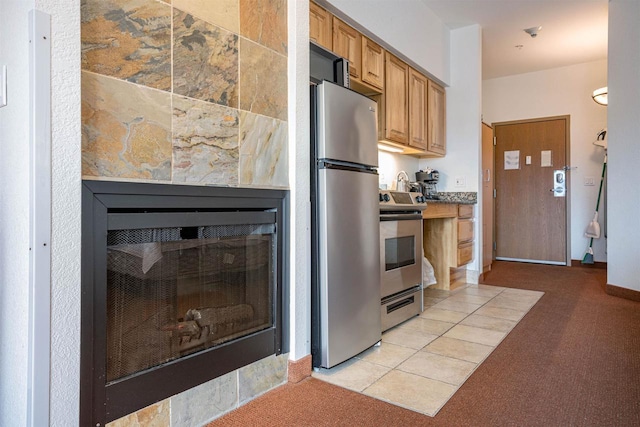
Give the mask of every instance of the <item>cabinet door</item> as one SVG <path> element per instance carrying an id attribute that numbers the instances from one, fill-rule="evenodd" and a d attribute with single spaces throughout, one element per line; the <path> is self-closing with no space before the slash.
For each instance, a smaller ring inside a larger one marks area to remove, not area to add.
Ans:
<path id="1" fill-rule="evenodd" d="M 331 14 L 324 9 L 310 1 L 309 6 L 310 17 L 309 20 L 309 39 L 330 50 L 332 49 L 332 33 L 331 29 L 332 27 Z"/>
<path id="2" fill-rule="evenodd" d="M 350 75 L 355 78 L 360 79 L 360 74 L 362 51 L 362 40 L 360 33 L 334 16 L 333 19 L 333 52 L 340 56 L 348 59 L 350 63 L 349 65 Z"/>
<path id="3" fill-rule="evenodd" d="M 409 145 L 419 148 L 427 149 L 427 118 L 428 80 L 426 77 L 413 69 L 410 69 L 409 80 L 409 128 L 410 132 L 409 139 Z"/>
<path id="4" fill-rule="evenodd" d="M 428 141 L 427 150 L 433 153 L 445 156 L 446 152 L 446 140 L 445 117 L 446 105 L 445 92 L 444 88 L 429 80 L 428 85 Z"/>
<path id="5" fill-rule="evenodd" d="M 409 135 L 408 126 L 408 92 L 409 68 L 407 64 L 385 51 L 385 138 L 399 143 L 408 144 Z"/>
<path id="6" fill-rule="evenodd" d="M 377 44 L 362 35 L 362 78 L 363 82 L 367 83 L 381 90 L 383 89 L 384 83 L 384 50 Z"/>

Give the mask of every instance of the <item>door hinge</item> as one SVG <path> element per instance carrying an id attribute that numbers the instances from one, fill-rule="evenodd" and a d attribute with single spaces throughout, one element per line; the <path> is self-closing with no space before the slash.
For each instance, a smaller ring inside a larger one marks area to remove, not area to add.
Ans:
<path id="1" fill-rule="evenodd" d="M 495 240 L 493 243 L 493 250 L 496 251 L 497 249 L 497 243 Z"/>
<path id="2" fill-rule="evenodd" d="M 493 197 L 496 198 L 497 198 L 497 192 L 495 188 L 493 190 Z"/>
<path id="3" fill-rule="evenodd" d="M 494 135 L 493 140 L 493 145 L 496 146 L 497 144 L 497 139 Z"/>

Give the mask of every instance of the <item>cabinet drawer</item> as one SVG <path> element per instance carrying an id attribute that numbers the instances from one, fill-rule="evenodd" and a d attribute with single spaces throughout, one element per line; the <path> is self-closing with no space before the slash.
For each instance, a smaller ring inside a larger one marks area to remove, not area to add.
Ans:
<path id="1" fill-rule="evenodd" d="M 452 218 L 457 216 L 457 209 L 456 204 L 441 203 L 431 203 L 427 202 L 427 208 L 423 212 L 423 218 Z"/>
<path id="2" fill-rule="evenodd" d="M 458 207 L 458 217 L 461 218 L 471 218 L 473 217 L 474 207 L 473 205 L 469 205 L 459 204 Z"/>
<path id="3" fill-rule="evenodd" d="M 473 259 L 473 242 L 469 242 L 467 243 L 463 243 L 458 245 L 457 256 L 457 266 L 459 267 L 466 264 L 470 263 Z"/>
<path id="4" fill-rule="evenodd" d="M 474 221 L 471 219 L 459 219 L 457 222 L 457 238 L 458 242 L 465 242 L 470 241 L 474 239 Z"/>

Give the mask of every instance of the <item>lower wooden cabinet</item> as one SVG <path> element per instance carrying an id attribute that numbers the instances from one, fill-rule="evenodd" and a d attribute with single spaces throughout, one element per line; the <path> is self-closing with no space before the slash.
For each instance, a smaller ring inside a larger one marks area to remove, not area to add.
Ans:
<path id="1" fill-rule="evenodd" d="M 443 289 L 450 289 L 465 283 L 466 279 L 466 270 L 465 265 L 473 261 L 474 255 L 474 205 L 469 205 L 446 203 L 431 203 L 423 213 L 423 243 L 425 256 L 433 265 L 437 283 L 436 288 Z"/>

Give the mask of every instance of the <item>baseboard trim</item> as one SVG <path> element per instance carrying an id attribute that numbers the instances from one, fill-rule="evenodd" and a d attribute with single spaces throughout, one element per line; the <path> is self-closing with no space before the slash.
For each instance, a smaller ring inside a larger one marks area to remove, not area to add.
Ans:
<path id="1" fill-rule="evenodd" d="M 613 296 L 631 300 L 640 302 L 640 292 L 635 290 L 621 287 L 610 284 L 606 284 L 605 291 L 607 294 Z"/>
<path id="2" fill-rule="evenodd" d="M 311 355 L 308 355 L 296 361 L 288 360 L 288 382 L 297 383 L 301 381 L 306 378 L 311 376 L 312 368 L 312 359 Z"/>
<path id="3" fill-rule="evenodd" d="M 607 263 L 605 262 L 595 262 L 592 264 L 582 264 L 582 260 L 571 260 L 571 266 L 574 267 L 583 267 L 601 269 L 607 269 Z"/>

